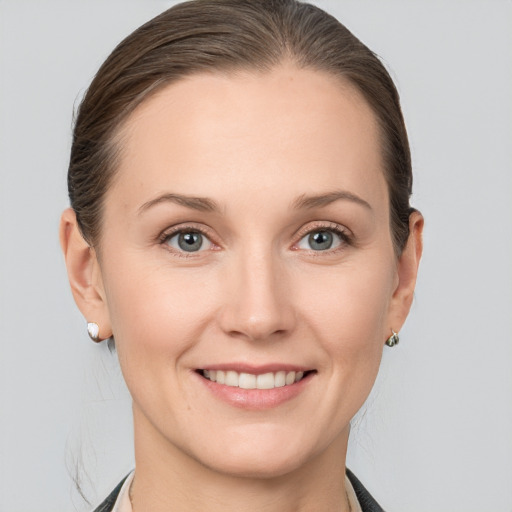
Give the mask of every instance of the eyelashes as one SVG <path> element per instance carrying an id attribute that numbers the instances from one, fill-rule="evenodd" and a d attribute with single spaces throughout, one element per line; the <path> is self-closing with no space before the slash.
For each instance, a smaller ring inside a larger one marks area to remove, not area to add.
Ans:
<path id="1" fill-rule="evenodd" d="M 188 253 L 198 252 L 202 249 L 206 250 L 211 249 L 213 245 L 209 238 L 202 233 L 197 231 L 185 230 L 183 231 L 179 231 L 172 235 L 166 237 L 165 242 L 172 248 L 177 251 L 181 251 Z"/>
<path id="2" fill-rule="evenodd" d="M 298 235 L 300 239 L 293 247 L 296 249 L 310 250 L 316 253 L 329 252 L 335 252 L 336 249 L 341 248 L 346 245 L 352 245 L 352 238 L 350 233 L 347 229 L 340 225 L 335 223 L 320 223 L 312 226 L 308 225 L 303 231 L 299 231 Z"/>
<path id="3" fill-rule="evenodd" d="M 295 251 L 302 250 L 317 256 L 336 253 L 353 244 L 353 237 L 350 231 L 343 226 L 332 222 L 319 221 L 309 224 L 297 232 L 293 237 L 297 240 L 290 248 Z M 176 256 L 181 257 L 200 257 L 204 252 L 220 250 L 221 246 L 215 243 L 213 234 L 200 225 L 192 224 L 183 224 L 165 231 L 158 237 L 159 243 Z"/>
<path id="4" fill-rule="evenodd" d="M 207 250 L 217 250 L 221 247 L 212 242 L 211 238 L 214 236 L 202 227 L 194 224 L 187 224 L 175 227 L 165 231 L 159 236 L 159 243 L 172 253 L 179 257 L 191 257 L 198 256 L 198 254 Z"/>

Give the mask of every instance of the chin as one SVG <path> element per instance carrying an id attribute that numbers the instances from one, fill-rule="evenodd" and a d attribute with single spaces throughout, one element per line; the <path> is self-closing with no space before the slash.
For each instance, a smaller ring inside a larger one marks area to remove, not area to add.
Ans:
<path id="1" fill-rule="evenodd" d="M 290 457 L 283 457 L 284 453 L 277 456 L 269 457 L 263 457 L 259 455 L 250 456 L 247 454 L 230 458 L 226 458 L 221 461 L 217 461 L 213 464 L 206 464 L 210 469 L 218 473 L 238 478 L 257 479 L 272 479 L 282 477 L 292 473 L 300 468 L 304 462 L 296 456 Z"/>
<path id="2" fill-rule="evenodd" d="M 208 453 L 203 453 L 198 460 L 205 466 L 218 473 L 235 477 L 265 479 L 276 478 L 292 473 L 302 467 L 308 460 L 308 454 L 314 456 L 307 447 L 293 439 L 278 436 L 272 437 L 258 436 L 250 440 L 234 440 L 222 443 Z"/>

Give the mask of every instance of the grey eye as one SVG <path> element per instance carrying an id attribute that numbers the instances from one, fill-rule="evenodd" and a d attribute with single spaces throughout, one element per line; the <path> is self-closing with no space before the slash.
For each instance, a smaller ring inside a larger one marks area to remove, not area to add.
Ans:
<path id="1" fill-rule="evenodd" d="M 194 231 L 178 232 L 167 239 L 167 244 L 178 251 L 191 252 L 196 252 L 210 247 L 211 243 L 203 234 Z"/>
<path id="2" fill-rule="evenodd" d="M 180 233 L 178 236 L 178 244 L 181 249 L 185 251 L 190 252 L 198 251 L 201 247 L 203 243 L 203 238 L 201 234 L 197 233 Z"/>
<path id="3" fill-rule="evenodd" d="M 332 233 L 325 231 L 318 231 L 320 232 L 315 232 L 308 235 L 308 240 L 310 247 L 314 250 L 326 250 L 332 247 L 333 241 L 333 237 Z"/>
<path id="4" fill-rule="evenodd" d="M 302 238 L 298 243 L 298 247 L 302 249 L 317 251 L 324 251 L 338 247 L 342 242 L 341 235 L 331 230 L 317 230 L 311 232 Z"/>

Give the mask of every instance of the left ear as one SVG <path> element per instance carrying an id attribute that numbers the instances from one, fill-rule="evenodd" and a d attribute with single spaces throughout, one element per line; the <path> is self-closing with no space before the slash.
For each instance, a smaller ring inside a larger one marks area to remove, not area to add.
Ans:
<path id="1" fill-rule="evenodd" d="M 99 339 L 105 339 L 112 336 L 110 317 L 101 271 L 96 252 L 83 237 L 79 228 L 75 212 L 69 207 L 62 214 L 60 226 L 60 240 L 67 268 L 69 281 L 75 302 L 87 321 L 97 323 L 99 327 Z"/>
<path id="2" fill-rule="evenodd" d="M 424 220 L 420 212 L 414 211 L 409 218 L 409 236 L 406 244 L 399 258 L 397 265 L 397 284 L 391 300 L 388 318 L 388 323 L 389 331 L 385 332 L 386 339 L 391 333 L 391 329 L 399 333 L 409 313 L 413 299 L 419 264 L 421 258 L 423 246 L 422 239 Z"/>

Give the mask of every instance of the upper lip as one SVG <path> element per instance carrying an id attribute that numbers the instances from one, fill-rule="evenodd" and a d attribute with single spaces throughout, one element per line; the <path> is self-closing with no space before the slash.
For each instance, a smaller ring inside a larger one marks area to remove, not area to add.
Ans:
<path id="1" fill-rule="evenodd" d="M 279 371 L 284 371 L 288 372 L 293 371 L 298 372 L 300 371 L 305 372 L 314 370 L 313 368 L 299 365 L 280 363 L 272 363 L 261 365 L 253 365 L 245 363 L 235 363 L 231 363 L 209 364 L 199 368 L 199 370 L 218 371 L 218 370 L 225 371 L 234 371 L 238 373 L 246 373 L 256 375 L 268 373 L 275 373 Z"/>

